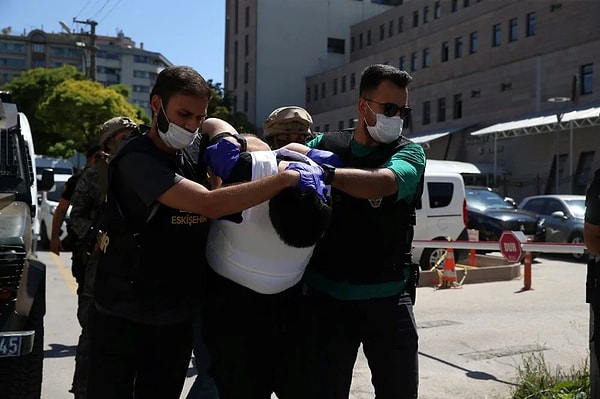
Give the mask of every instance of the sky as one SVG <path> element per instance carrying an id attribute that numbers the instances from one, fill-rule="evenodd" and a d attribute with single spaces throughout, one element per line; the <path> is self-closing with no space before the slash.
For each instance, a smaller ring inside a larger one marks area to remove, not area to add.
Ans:
<path id="1" fill-rule="evenodd" d="M 90 24 L 73 23 L 73 19 L 84 21 L 88 20 L 97 21 L 96 35 L 116 36 L 120 30 L 135 42 L 138 48 L 142 42 L 145 50 L 162 53 L 174 65 L 187 65 L 193 67 L 207 80 L 212 79 L 214 83 L 224 83 L 225 0 L 164 0 L 160 1 L 122 0 L 0 0 L 0 29 L 11 26 L 11 34 L 18 35 L 36 29 L 57 33 L 64 32 L 59 21 L 63 21 L 74 33 L 83 30 L 89 32 Z"/>

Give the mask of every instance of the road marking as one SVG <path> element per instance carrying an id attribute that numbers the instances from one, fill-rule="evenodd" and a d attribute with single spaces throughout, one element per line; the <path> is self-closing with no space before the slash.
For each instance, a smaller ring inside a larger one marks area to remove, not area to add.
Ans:
<path id="1" fill-rule="evenodd" d="M 58 269 L 71 291 L 75 294 L 77 293 L 77 283 L 73 276 L 69 267 L 65 265 L 60 256 L 52 252 L 50 252 L 55 259 L 55 264 L 57 265 Z"/>

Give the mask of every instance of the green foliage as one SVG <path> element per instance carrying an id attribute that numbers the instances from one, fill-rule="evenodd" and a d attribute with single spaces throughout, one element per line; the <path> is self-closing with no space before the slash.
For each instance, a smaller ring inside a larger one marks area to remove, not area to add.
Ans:
<path id="1" fill-rule="evenodd" d="M 211 87 L 213 91 L 213 94 L 208 107 L 208 114 L 210 117 L 214 117 L 222 119 L 228 122 L 241 133 L 256 133 L 256 127 L 251 123 L 250 123 L 245 113 L 239 112 L 233 112 L 233 104 L 234 102 L 229 93 L 225 92 L 220 83 L 213 84 L 212 79 L 207 82 Z"/>
<path id="2" fill-rule="evenodd" d="M 587 362 L 579 368 L 573 367 L 567 372 L 558 367 L 554 370 L 550 369 L 545 360 L 542 352 L 535 352 L 523 357 L 523 364 L 517 367 L 518 377 L 517 386 L 512 389 L 511 394 L 511 399 L 585 399 L 589 397 L 590 391 L 590 387 L 589 368 Z"/>
<path id="3" fill-rule="evenodd" d="M 10 91 L 14 100 L 20 111 L 27 115 L 35 138 L 35 133 L 40 132 L 46 132 L 43 121 L 36 116 L 39 105 L 52 93 L 56 86 L 67 80 L 83 81 L 87 78 L 73 66 L 62 66 L 64 67 L 50 69 L 46 68 L 35 68 L 24 72 L 18 77 L 3 85 L 1 89 Z"/>
<path id="4" fill-rule="evenodd" d="M 100 128 L 105 121 L 117 115 L 124 115 L 134 118 L 137 112 L 136 108 L 127 102 L 125 98 L 119 92 L 103 87 L 99 82 L 67 80 L 57 86 L 52 93 L 40 104 L 37 115 L 44 121 L 49 131 L 57 133 L 65 140 L 71 140 L 74 144 L 74 149 L 83 153 L 90 144 L 101 139 L 98 135 Z M 58 147 L 52 147 L 50 151 L 57 151 Z"/>

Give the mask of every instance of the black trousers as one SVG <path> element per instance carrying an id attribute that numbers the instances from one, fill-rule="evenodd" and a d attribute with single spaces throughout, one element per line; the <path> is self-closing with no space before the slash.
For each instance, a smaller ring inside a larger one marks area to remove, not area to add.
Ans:
<path id="1" fill-rule="evenodd" d="M 151 325 L 139 323 L 104 313 L 92 308 L 92 324 L 93 328 L 90 345 L 90 360 L 88 382 L 88 399 L 156 399 L 179 399 L 181 394 L 191 356 L 192 344 L 192 321 L 166 325 Z"/>
<path id="2" fill-rule="evenodd" d="M 314 341 L 313 330 L 300 284 L 281 293 L 269 295 L 260 294 L 222 277 L 211 271 L 208 282 L 208 291 L 204 319 L 204 337 L 212 359 L 213 372 L 220 399 L 270 399 L 273 392 L 281 399 L 316 399 L 321 397 L 316 392 L 315 379 L 313 375 L 315 370 L 313 345 Z"/>
<path id="3" fill-rule="evenodd" d="M 317 374 L 318 381 L 328 392 L 328 397 L 335 399 L 349 399 L 354 365 L 361 343 L 372 375 L 372 381 L 377 399 L 416 399 L 418 394 L 418 336 L 410 296 L 405 293 L 390 297 L 360 300 L 339 300 L 318 292 L 310 291 L 312 310 L 318 329 L 317 339 L 322 357 L 318 363 L 320 368 Z"/>

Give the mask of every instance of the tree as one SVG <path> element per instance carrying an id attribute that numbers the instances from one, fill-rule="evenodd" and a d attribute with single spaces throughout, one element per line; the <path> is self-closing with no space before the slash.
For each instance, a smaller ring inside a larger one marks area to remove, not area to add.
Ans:
<path id="1" fill-rule="evenodd" d="M 213 93 L 208 108 L 208 114 L 210 117 L 214 117 L 222 119 L 230 123 L 238 132 L 249 133 L 256 133 L 256 128 L 248 119 L 245 113 L 239 112 L 233 112 L 233 107 L 234 99 L 232 99 L 229 93 L 225 92 L 220 83 L 213 84 L 212 79 L 207 82 L 212 87 Z"/>
<path id="2" fill-rule="evenodd" d="M 104 88 L 100 83 L 88 81 L 66 80 L 55 87 L 53 91 L 39 106 L 37 115 L 45 124 L 48 130 L 61 136 L 64 141 L 49 148 L 49 153 L 64 151 L 70 152 L 71 154 L 62 154 L 69 156 L 76 151 L 83 152 L 94 142 L 100 139 L 98 135 L 101 125 L 107 120 L 118 115 L 124 115 L 136 120 L 137 108 L 128 103 L 122 94 L 110 88 Z"/>

